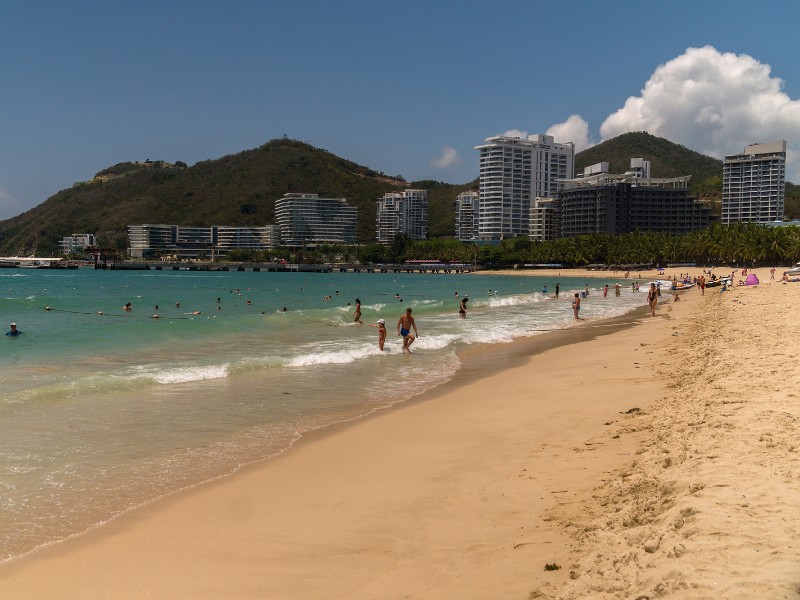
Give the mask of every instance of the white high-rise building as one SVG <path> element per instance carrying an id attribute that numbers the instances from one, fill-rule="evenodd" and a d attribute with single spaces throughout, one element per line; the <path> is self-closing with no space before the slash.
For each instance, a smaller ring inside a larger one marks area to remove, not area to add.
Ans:
<path id="1" fill-rule="evenodd" d="M 178 225 L 160 224 L 127 225 L 129 242 L 128 253 L 133 258 L 150 258 L 160 253 L 177 255 L 176 235 Z"/>
<path id="2" fill-rule="evenodd" d="M 470 190 L 458 194 L 456 201 L 455 221 L 456 239 L 463 241 L 469 241 L 477 239 L 477 221 L 476 217 L 479 204 L 479 192 L 476 190 Z"/>
<path id="3" fill-rule="evenodd" d="M 786 141 L 775 141 L 767 143 L 746 146 L 742 154 L 726 156 L 723 163 L 722 222 L 726 224 L 737 221 L 756 222 L 771 222 L 783 219 L 784 207 L 785 185 Z"/>
<path id="4" fill-rule="evenodd" d="M 281 241 L 277 225 L 267 225 L 265 226 L 242 227 L 236 226 L 214 226 L 216 246 L 217 251 L 222 254 L 234 249 L 257 250 L 271 249 L 277 247 Z"/>
<path id="5" fill-rule="evenodd" d="M 480 179 L 478 220 L 478 239 L 483 240 L 500 240 L 529 234 L 529 223 L 531 200 L 537 197 L 556 197 L 563 185 L 558 181 L 574 177 L 574 143 L 555 143 L 553 136 L 537 134 L 524 139 L 506 136 L 489 137 L 484 144 L 475 147 L 480 151 Z"/>
<path id="6" fill-rule="evenodd" d="M 356 240 L 357 207 L 349 206 L 344 198 L 320 198 L 318 194 L 296 193 L 286 193 L 282 198 L 277 200 L 275 206 L 275 218 L 279 231 L 282 246 L 297 247 L 311 246 L 322 243 L 333 243 L 354 244 Z"/>
<path id="7" fill-rule="evenodd" d="M 428 207 L 427 190 L 407 189 L 402 192 L 393 192 L 387 193 L 377 201 L 376 228 L 376 241 L 381 244 L 391 244 L 397 234 L 402 233 L 412 240 L 425 240 L 428 236 Z"/>

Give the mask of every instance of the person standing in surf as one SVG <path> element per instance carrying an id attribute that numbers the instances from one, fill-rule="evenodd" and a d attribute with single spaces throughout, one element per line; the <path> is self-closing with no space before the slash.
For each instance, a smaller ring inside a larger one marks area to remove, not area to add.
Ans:
<path id="1" fill-rule="evenodd" d="M 412 315 L 412 310 L 409 306 L 406 311 L 400 318 L 397 325 L 397 335 L 402 336 L 403 340 L 403 351 L 410 352 L 410 346 L 418 336 L 418 332 L 416 326 L 415 321 Z M 412 328 L 414 332 L 414 336 L 409 332 Z"/>
<path id="2" fill-rule="evenodd" d="M 581 301 L 580 293 L 575 293 L 574 299 L 572 303 L 572 307 L 575 320 L 580 320 L 579 314 Z"/>
<path id="3" fill-rule="evenodd" d="M 355 310 L 353 315 L 353 319 L 354 323 L 362 323 L 361 318 L 361 302 L 359 298 L 355 298 Z"/>
<path id="4" fill-rule="evenodd" d="M 387 333 L 384 319 L 379 319 L 375 325 L 367 324 L 372 327 L 376 327 L 378 330 L 378 342 L 379 350 L 383 351 L 386 337 Z"/>
<path id="5" fill-rule="evenodd" d="M 658 300 L 658 294 L 655 283 L 651 283 L 647 298 L 651 313 L 651 317 L 655 317 L 655 311 Z"/>

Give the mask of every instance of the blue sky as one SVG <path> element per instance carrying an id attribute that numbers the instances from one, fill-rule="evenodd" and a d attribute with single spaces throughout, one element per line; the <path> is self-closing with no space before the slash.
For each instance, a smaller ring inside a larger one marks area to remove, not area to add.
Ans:
<path id="1" fill-rule="evenodd" d="M 753 142 L 787 139 L 791 148 L 788 179 L 800 182 L 796 152 L 800 134 L 800 66 L 796 34 L 800 2 L 587 2 L 481 1 L 331 2 L 296 0 L 283 2 L 141 2 L 122 5 L 90 1 L 5 3 L 0 28 L 0 70 L 3 88 L 0 127 L 0 219 L 14 216 L 116 162 L 155 159 L 193 163 L 252 148 L 285 134 L 391 175 L 465 183 L 478 174 L 476 145 L 489 136 L 515 131 L 520 135 L 551 132 L 559 142 L 575 141 L 579 149 L 628 130 L 647 130 L 697 150 L 721 157 Z"/>

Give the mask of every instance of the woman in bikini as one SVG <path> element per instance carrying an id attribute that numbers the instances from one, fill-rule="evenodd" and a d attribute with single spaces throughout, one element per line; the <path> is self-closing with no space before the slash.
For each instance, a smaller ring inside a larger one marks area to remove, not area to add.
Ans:
<path id="1" fill-rule="evenodd" d="M 655 284 L 651 282 L 647 298 L 650 308 L 652 317 L 656 316 L 655 315 L 655 310 L 658 300 L 658 293 Z"/>

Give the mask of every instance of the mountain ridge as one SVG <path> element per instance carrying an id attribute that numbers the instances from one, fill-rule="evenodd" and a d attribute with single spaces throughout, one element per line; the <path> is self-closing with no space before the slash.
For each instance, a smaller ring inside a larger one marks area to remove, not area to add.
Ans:
<path id="1" fill-rule="evenodd" d="M 152 161 L 119 163 L 98 172 L 93 179 L 58 192 L 37 206 L 17 216 L 0 222 L 0 254 L 56 254 L 61 237 L 80 232 L 96 233 L 101 244 L 124 249 L 127 244 L 126 225 L 136 223 L 170 223 L 203 226 L 214 225 L 262 225 L 274 222 L 274 202 L 288 192 L 316 193 L 324 197 L 343 197 L 359 209 L 357 232 L 359 242 L 374 242 L 376 202 L 384 193 L 407 187 L 428 189 L 430 237 L 445 237 L 454 235 L 454 200 L 461 191 L 477 188 L 478 180 L 457 184 L 428 180 L 408 182 L 400 176 L 390 176 L 300 141 L 280 137 L 256 148 L 187 166 L 181 162 Z M 718 205 L 721 191 L 722 162 L 650 134 L 637 132 L 624 134 L 576 154 L 576 174 L 590 164 L 609 161 L 611 172 L 625 172 L 632 157 L 641 157 L 651 161 L 654 178 L 692 175 L 691 188 L 702 200 Z M 787 213 L 800 216 L 800 189 L 787 182 Z"/>

